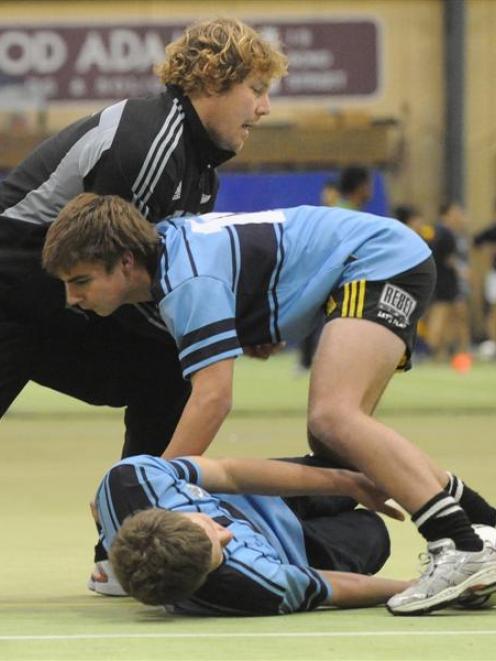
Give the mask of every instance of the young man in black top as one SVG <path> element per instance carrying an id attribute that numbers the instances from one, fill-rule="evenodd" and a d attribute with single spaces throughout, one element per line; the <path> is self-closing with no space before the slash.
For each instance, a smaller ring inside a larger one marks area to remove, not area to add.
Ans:
<path id="1" fill-rule="evenodd" d="M 47 228 L 67 202 L 84 190 L 102 194 L 116 194 L 132 202 L 152 224 L 165 216 L 212 211 L 219 185 L 215 168 L 238 153 L 255 124 L 270 111 L 268 92 L 271 81 L 286 74 L 286 57 L 253 30 L 237 20 L 219 19 L 193 25 L 166 48 L 166 58 L 156 71 L 166 88 L 161 94 L 143 99 L 125 99 L 72 124 L 34 150 L 0 185 L 0 415 L 4 414 L 27 382 L 31 380 L 92 404 L 125 407 L 125 430 L 124 457 L 140 453 L 161 454 L 167 445 L 189 395 L 190 385 L 182 379 L 175 346 L 152 305 L 127 306 L 104 321 L 80 310 L 66 308 L 62 283 L 45 275 L 41 268 L 40 254 Z"/>

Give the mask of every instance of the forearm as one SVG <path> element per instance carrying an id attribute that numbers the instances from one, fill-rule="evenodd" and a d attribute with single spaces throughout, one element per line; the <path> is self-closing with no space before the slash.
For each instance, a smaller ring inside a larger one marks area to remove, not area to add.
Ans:
<path id="1" fill-rule="evenodd" d="M 199 465 L 203 474 L 203 486 L 213 492 L 238 493 L 248 493 L 264 495 L 290 496 L 307 495 L 334 495 L 349 496 L 368 508 L 385 514 L 399 520 L 404 520 L 404 514 L 394 506 L 387 504 L 388 496 L 380 490 L 364 475 L 346 470 L 304 466 L 296 463 L 272 460 L 256 459 L 238 459 L 230 458 L 214 460 L 203 457 L 192 457 Z"/>
<path id="2" fill-rule="evenodd" d="M 331 585 L 332 591 L 327 604 L 342 608 L 363 607 L 372 606 L 385 603 L 392 596 L 406 589 L 412 582 L 351 573 L 322 570 L 318 570 L 320 575 Z"/>
<path id="3" fill-rule="evenodd" d="M 185 408 L 170 442 L 162 456 L 167 460 L 178 456 L 193 455 L 201 455 L 208 448 L 229 412 L 231 403 L 214 398 L 207 398 L 195 395 L 194 390 Z"/>
<path id="4" fill-rule="evenodd" d="M 188 455 L 201 455 L 208 448 L 231 408 L 232 394 L 233 359 L 228 359 L 212 364 L 192 375 L 192 392 L 170 442 L 162 456 L 166 459 Z"/>
<path id="5" fill-rule="evenodd" d="M 223 491 L 229 493 L 256 493 L 266 495 L 293 496 L 298 495 L 355 495 L 353 474 L 345 470 L 303 466 L 296 463 L 273 460 L 225 458 L 216 461 L 218 469 L 210 473 L 209 483 L 204 486 L 213 491 Z"/>

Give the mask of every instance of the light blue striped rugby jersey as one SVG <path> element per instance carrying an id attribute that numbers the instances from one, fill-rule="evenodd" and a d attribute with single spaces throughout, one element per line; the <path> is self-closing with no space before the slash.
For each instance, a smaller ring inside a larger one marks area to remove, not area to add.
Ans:
<path id="1" fill-rule="evenodd" d="M 322 604 L 331 595 L 331 587 L 316 571 L 308 566 L 302 528 L 296 516 L 281 498 L 273 496 L 250 496 L 227 494 L 211 494 L 202 488 L 202 473 L 200 467 L 188 457 L 168 461 L 147 455 L 140 455 L 123 460 L 110 469 L 98 487 L 96 502 L 102 529 L 101 536 L 104 547 L 108 550 L 118 529 L 126 517 L 133 512 L 153 507 L 158 507 L 178 512 L 203 512 L 233 532 L 233 537 L 224 550 L 224 563 L 209 576 L 206 583 L 189 600 L 173 605 L 177 612 L 197 614 L 279 614 L 310 610 Z"/>
<path id="2" fill-rule="evenodd" d="M 158 226 L 162 239 L 162 252 L 152 288 L 153 297 L 167 326 L 177 343 L 184 377 L 217 361 L 240 356 L 243 346 L 284 341 L 301 341 L 312 329 L 320 318 L 322 306 L 333 289 L 353 280 L 380 281 L 412 268 L 428 258 L 432 251 L 417 234 L 396 220 L 340 208 L 301 206 L 294 208 L 243 214 L 209 214 L 162 221 Z"/>

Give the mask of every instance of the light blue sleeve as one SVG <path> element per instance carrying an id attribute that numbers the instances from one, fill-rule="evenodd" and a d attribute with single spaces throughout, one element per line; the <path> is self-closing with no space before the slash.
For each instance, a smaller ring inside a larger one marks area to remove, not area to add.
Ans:
<path id="1" fill-rule="evenodd" d="M 284 563 L 263 544 L 257 544 L 255 540 L 246 540 L 239 540 L 236 549 L 236 540 L 228 545 L 225 561 L 216 571 L 211 574 L 204 585 L 188 600 L 174 605 L 177 612 L 208 615 L 228 614 L 233 615 L 281 615 L 312 610 L 329 602 L 331 587 L 316 571 L 308 567 Z"/>
<path id="2" fill-rule="evenodd" d="M 275 562 L 266 556 L 260 555 L 257 557 L 253 557 L 250 565 L 244 567 L 244 573 L 273 595 L 279 595 L 278 614 L 312 610 L 328 601 L 332 590 L 330 584 L 322 578 L 316 570 L 306 567 Z"/>
<path id="3" fill-rule="evenodd" d="M 159 306 L 161 315 L 174 338 L 178 347 L 180 361 L 184 378 L 188 377 L 193 373 L 218 361 L 239 356 L 243 353 L 237 336 L 235 315 L 236 303 L 232 290 L 221 280 L 204 276 L 197 276 L 184 281 L 163 298 Z"/>

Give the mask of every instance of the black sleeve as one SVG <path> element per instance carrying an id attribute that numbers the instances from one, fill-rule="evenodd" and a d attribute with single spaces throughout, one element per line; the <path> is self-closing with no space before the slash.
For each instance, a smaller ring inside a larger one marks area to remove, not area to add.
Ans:
<path id="1" fill-rule="evenodd" d="M 496 223 L 484 229 L 480 232 L 475 235 L 473 241 L 475 246 L 480 246 L 484 244 L 491 243 L 496 243 Z"/>
<path id="2" fill-rule="evenodd" d="M 104 195 L 117 195 L 133 203 L 149 221 L 155 222 L 174 212 L 173 198 L 183 174 L 180 164 L 179 148 L 176 139 L 180 131 L 180 115 L 177 119 L 174 132 L 164 131 L 165 119 L 170 110 L 163 105 L 160 98 L 128 100 L 122 114 L 117 131 L 109 148 L 104 152 L 84 179 L 84 190 Z"/>
<path id="3" fill-rule="evenodd" d="M 456 253 L 456 242 L 453 233 L 442 228 L 436 230 L 436 235 L 431 246 L 432 248 L 434 258 L 437 263 L 445 263 L 448 258 Z"/>
<path id="4" fill-rule="evenodd" d="M 216 571 L 211 573 L 207 580 L 189 601 L 200 608 L 205 607 L 212 613 L 240 615 L 279 615 L 279 608 L 282 598 L 273 591 L 264 587 L 244 574 L 229 566 L 222 565 Z"/>
<path id="5" fill-rule="evenodd" d="M 85 178 L 84 183 L 84 190 L 102 195 L 117 195 L 130 202 L 136 203 L 141 190 L 139 178 L 139 174 L 146 156 L 141 150 L 132 150 L 132 146 L 125 146 L 115 140 L 110 149 L 106 151 Z M 143 207 L 138 206 L 143 213 L 145 205 L 151 210 L 145 214 L 152 221 L 158 220 L 171 213 L 171 203 L 176 187 L 176 181 L 170 176 L 176 169 L 173 162 L 170 162 L 166 170 L 162 172 L 150 198 L 145 201 Z"/>

